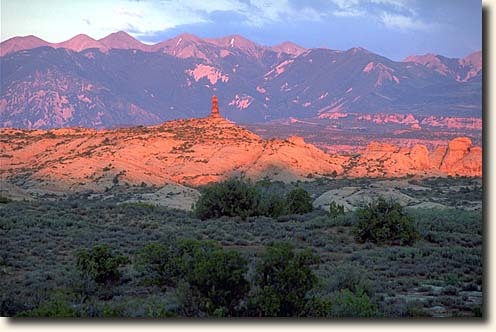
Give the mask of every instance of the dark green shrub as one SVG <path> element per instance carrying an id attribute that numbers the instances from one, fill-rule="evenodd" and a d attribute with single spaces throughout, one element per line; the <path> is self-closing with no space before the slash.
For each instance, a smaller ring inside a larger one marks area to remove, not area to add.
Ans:
<path id="1" fill-rule="evenodd" d="M 177 283 L 179 278 L 182 274 L 181 268 L 179 264 L 177 252 L 171 246 L 160 243 L 149 243 L 137 253 L 136 268 L 144 273 L 145 284 L 153 284 L 161 286 L 175 286 Z"/>
<path id="2" fill-rule="evenodd" d="M 262 215 L 264 215 L 272 218 L 276 218 L 285 214 L 287 209 L 286 202 L 282 197 L 276 194 L 272 194 L 265 200 L 263 206 Z"/>
<path id="3" fill-rule="evenodd" d="M 340 215 L 344 215 L 344 206 L 336 203 L 334 201 L 330 203 L 329 210 L 329 215 L 331 218 L 335 218 Z"/>
<path id="4" fill-rule="evenodd" d="M 359 289 L 354 293 L 348 289 L 343 289 L 337 293 L 332 302 L 332 315 L 336 317 L 374 317 L 378 315 L 377 306 L 371 302 L 369 297 L 367 296 L 363 290 Z"/>
<path id="5" fill-rule="evenodd" d="M 240 253 L 224 249 L 212 241 L 201 241 L 188 239 L 167 245 L 156 243 L 146 245 L 138 254 L 137 267 L 146 272 L 145 277 L 148 282 L 162 286 L 178 286 L 178 294 L 181 304 L 180 312 L 186 316 L 238 316 L 240 302 L 246 295 L 249 289 L 249 283 L 244 276 L 248 269 L 246 259 L 242 257 Z"/>
<path id="6" fill-rule="evenodd" d="M 269 246 L 263 254 L 262 259 L 256 266 L 255 285 L 257 289 L 256 293 L 251 300 L 251 305 L 256 316 L 264 316 L 293 317 L 303 315 L 307 307 L 308 302 L 307 293 L 316 286 L 318 279 L 311 269 L 311 266 L 318 264 L 319 259 L 308 250 L 296 253 L 293 246 L 287 243 L 279 243 Z"/>
<path id="7" fill-rule="evenodd" d="M 291 214 L 302 214 L 310 212 L 313 210 L 312 200 L 308 192 L 301 188 L 295 188 L 286 195 L 286 201 L 288 212 Z"/>
<path id="8" fill-rule="evenodd" d="M 317 297 L 311 297 L 306 301 L 304 310 L 301 316 L 304 317 L 316 317 L 320 318 L 325 317 L 331 317 L 332 311 L 332 304 L 331 300 Z"/>
<path id="9" fill-rule="evenodd" d="M 90 250 L 81 250 L 77 255 L 77 267 L 84 276 L 88 276 L 98 283 L 110 284 L 119 281 L 121 274 L 118 268 L 130 262 L 128 258 L 119 254 L 113 254 L 107 245 L 96 245 Z"/>
<path id="10" fill-rule="evenodd" d="M 195 207 L 195 213 L 197 217 L 203 220 L 213 218 L 218 218 L 222 216 L 226 216 L 233 217 L 238 216 L 244 219 L 250 216 L 259 215 L 260 194 L 252 184 L 241 179 L 231 179 L 223 182 L 213 184 L 203 189 L 202 194 Z"/>
<path id="11" fill-rule="evenodd" d="M 200 298 L 201 308 L 210 315 L 219 316 L 235 316 L 239 311 L 239 306 L 240 302 L 246 295 L 249 289 L 249 284 L 244 275 L 247 271 L 247 261 L 237 252 L 220 248 L 216 248 L 204 258 L 196 260 L 191 272 L 185 277 L 188 282 L 198 294 Z"/>
<path id="12" fill-rule="evenodd" d="M 379 198 L 356 211 L 357 221 L 352 230 L 356 240 L 363 243 L 369 241 L 379 244 L 388 244 L 411 245 L 420 237 L 414 226 L 414 222 L 413 218 L 405 213 L 400 204 L 383 198 Z"/>

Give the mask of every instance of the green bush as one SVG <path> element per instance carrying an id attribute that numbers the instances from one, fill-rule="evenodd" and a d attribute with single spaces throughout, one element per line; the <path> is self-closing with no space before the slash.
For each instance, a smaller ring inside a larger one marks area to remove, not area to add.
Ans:
<path id="1" fill-rule="evenodd" d="M 312 200 L 308 192 L 301 188 L 295 188 L 286 195 L 286 201 L 288 212 L 292 214 L 302 214 L 310 212 L 313 210 Z"/>
<path id="2" fill-rule="evenodd" d="M 329 210 L 329 216 L 334 219 L 335 218 L 340 215 L 344 215 L 344 206 L 336 203 L 334 201 L 330 203 Z"/>
<path id="3" fill-rule="evenodd" d="M 96 245 L 90 250 L 81 250 L 77 255 L 77 267 L 84 276 L 88 276 L 98 283 L 110 284 L 119 281 L 121 275 L 119 269 L 122 265 L 129 263 L 129 259 L 126 257 L 119 254 L 113 254 L 107 245 Z"/>
<path id="4" fill-rule="evenodd" d="M 240 253 L 230 250 L 225 250 L 213 241 L 182 240 L 168 245 L 157 243 L 148 244 L 138 253 L 137 267 L 145 272 L 145 277 L 148 282 L 162 286 L 178 286 L 178 294 L 181 304 L 180 312 L 186 316 L 238 316 L 240 303 L 249 290 L 249 283 L 244 276 L 248 269 L 246 259 L 242 257 Z"/>
<path id="5" fill-rule="evenodd" d="M 179 265 L 177 253 L 171 246 L 160 243 L 149 243 L 137 253 L 136 264 L 137 270 L 144 272 L 145 284 L 153 284 L 161 286 L 176 286 L 178 279 L 182 274 L 181 269 Z"/>
<path id="6" fill-rule="evenodd" d="M 52 298 L 41 303 L 37 308 L 30 310 L 21 312 L 15 316 L 20 317 L 57 317 L 64 318 L 73 317 L 77 317 L 78 315 L 77 311 L 72 307 L 70 303 L 66 301 L 64 297 L 58 294 Z"/>
<path id="7" fill-rule="evenodd" d="M 218 218 L 222 216 L 234 217 L 238 216 L 244 219 L 250 216 L 259 215 L 260 194 L 252 184 L 239 179 L 230 179 L 223 182 L 213 184 L 203 189 L 202 194 L 195 207 L 195 213 L 197 217 L 203 220 L 213 218 Z"/>
<path id="8" fill-rule="evenodd" d="M 267 217 L 276 218 L 285 214 L 287 209 L 286 202 L 282 197 L 276 194 L 271 194 L 267 199 L 263 200 L 263 204 L 262 213 L 260 214 L 267 216 Z"/>
<path id="9" fill-rule="evenodd" d="M 269 187 L 274 185 L 267 181 L 262 181 L 254 185 L 241 179 L 231 179 L 223 182 L 212 184 L 203 189 L 202 195 L 195 205 L 194 211 L 196 216 L 202 220 L 223 217 L 221 216 L 234 217 L 238 216 L 244 219 L 253 216 L 265 216 L 275 218 L 287 214 L 303 214 L 313 211 L 312 201 L 310 195 L 304 189 L 298 188 L 294 189 L 284 197 L 277 192 L 272 191 Z"/>
<path id="10" fill-rule="evenodd" d="M 244 276 L 248 270 L 247 265 L 247 261 L 237 252 L 220 248 L 216 248 L 205 257 L 196 260 L 190 273 L 186 275 L 186 279 L 199 296 L 202 309 L 210 315 L 219 316 L 236 316 L 240 309 L 239 305 L 241 301 L 247 295 L 249 288 L 249 283 Z"/>
<path id="11" fill-rule="evenodd" d="M 332 315 L 336 317 L 374 317 L 378 315 L 377 306 L 371 302 L 369 297 L 367 296 L 363 290 L 359 289 L 354 293 L 348 289 L 343 289 L 337 293 L 332 302 Z"/>
<path id="12" fill-rule="evenodd" d="M 333 272 L 333 276 L 329 283 L 329 290 L 333 292 L 340 291 L 344 289 L 348 289 L 353 292 L 357 292 L 359 289 L 363 290 L 366 294 L 370 296 L 374 294 L 374 290 L 371 283 L 369 279 L 368 273 L 359 265 L 355 263 L 346 263 L 338 266 L 336 268 Z"/>
<path id="13" fill-rule="evenodd" d="M 357 221 L 352 230 L 356 240 L 362 243 L 369 241 L 379 244 L 388 244 L 411 245 L 420 237 L 414 226 L 414 222 L 413 218 L 405 213 L 400 204 L 383 198 L 379 198 L 356 211 Z"/>
<path id="14" fill-rule="evenodd" d="M 262 256 L 262 260 L 257 264 L 254 282 L 257 289 L 251 301 L 251 306 L 256 316 L 287 317 L 294 317 L 302 315 L 308 310 L 308 302 L 307 293 L 316 286 L 318 279 L 310 267 L 319 263 L 319 259 L 308 250 L 296 253 L 293 246 L 287 243 L 277 243 L 268 247 Z"/>

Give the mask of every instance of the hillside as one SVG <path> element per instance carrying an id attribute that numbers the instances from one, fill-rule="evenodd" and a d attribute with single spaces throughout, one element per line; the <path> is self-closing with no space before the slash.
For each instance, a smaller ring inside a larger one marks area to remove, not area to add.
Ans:
<path id="1" fill-rule="evenodd" d="M 482 149 L 473 146 L 469 138 L 457 138 L 446 147 L 441 145 L 432 152 L 419 143 L 410 149 L 397 147 L 391 144 L 371 143 L 361 153 L 353 155 L 328 154 L 297 137 L 264 140 L 259 136 L 226 120 L 213 111 L 210 117 L 166 122 L 155 126 L 142 126 L 98 131 L 93 129 L 69 128 L 46 131 L 38 130 L 1 129 L 2 143 L 0 154 L 2 180 L 20 187 L 52 192 L 70 192 L 86 190 L 103 191 L 116 185 L 137 186 L 176 184 L 195 186 L 217 181 L 233 176 L 244 176 L 255 179 L 268 178 L 286 182 L 319 176 L 374 177 L 399 177 L 407 175 L 432 176 L 455 175 L 482 176 Z"/>

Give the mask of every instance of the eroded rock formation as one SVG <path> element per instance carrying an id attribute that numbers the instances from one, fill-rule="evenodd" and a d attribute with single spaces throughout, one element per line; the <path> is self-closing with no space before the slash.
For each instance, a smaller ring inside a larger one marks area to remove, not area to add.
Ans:
<path id="1" fill-rule="evenodd" d="M 287 182 L 322 176 L 363 177 L 402 177 L 406 175 L 429 176 L 482 176 L 482 148 L 473 146 L 470 138 L 455 138 L 447 146 L 441 146 L 430 152 L 426 146 L 418 144 L 410 148 L 400 148 L 394 145 L 375 142 L 370 143 L 364 151 L 355 155 L 328 154 L 296 135 L 286 139 L 265 139 L 221 117 L 218 111 L 217 99 L 212 99 L 212 115 L 206 118 L 170 121 L 156 126 L 125 128 L 97 131 L 92 129 L 68 128 L 48 131 L 36 130 L 0 129 L 4 144 L 0 145 L 1 180 L 12 183 L 23 183 L 23 187 L 59 192 L 90 190 L 102 191 L 115 185 L 163 185 L 169 183 L 177 183 L 196 186 L 242 175 L 255 179 L 268 178 Z"/>
<path id="2" fill-rule="evenodd" d="M 417 144 L 410 148 L 398 148 L 396 145 L 373 142 L 368 145 L 363 152 L 349 162 L 353 166 L 349 168 L 347 175 L 351 176 L 374 176 L 395 177 L 407 175 L 438 176 L 446 175 L 459 176 L 482 176 L 482 149 L 479 147 L 473 147 L 470 138 L 464 137 L 458 137 L 449 142 L 447 146 L 438 146 L 431 153 L 425 145 Z"/>

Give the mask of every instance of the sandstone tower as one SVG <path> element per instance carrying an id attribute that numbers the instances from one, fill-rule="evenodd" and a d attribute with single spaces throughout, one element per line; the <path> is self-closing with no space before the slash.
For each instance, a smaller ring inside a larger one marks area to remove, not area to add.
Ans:
<path id="1" fill-rule="evenodd" d="M 218 103 L 218 99 L 216 95 L 212 96 L 212 102 L 211 113 L 211 117 L 218 118 L 222 117 L 221 116 L 219 112 Z"/>

